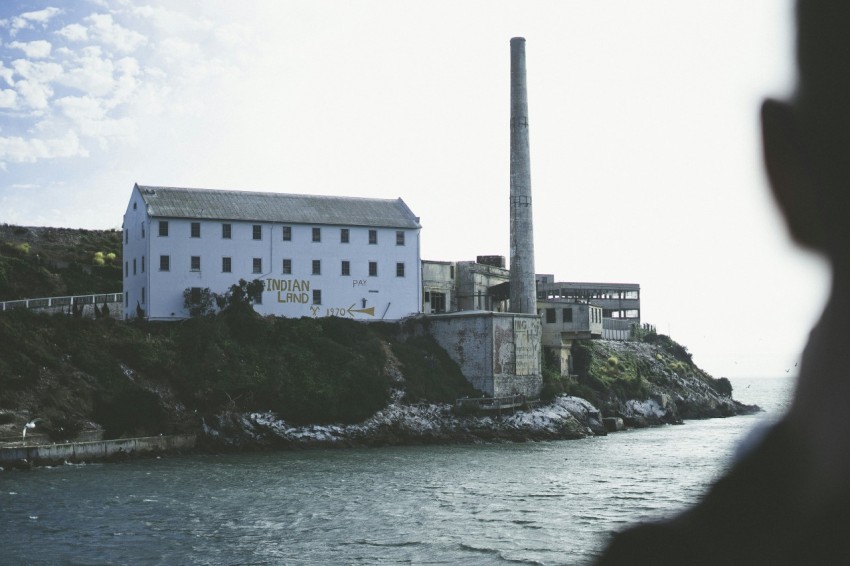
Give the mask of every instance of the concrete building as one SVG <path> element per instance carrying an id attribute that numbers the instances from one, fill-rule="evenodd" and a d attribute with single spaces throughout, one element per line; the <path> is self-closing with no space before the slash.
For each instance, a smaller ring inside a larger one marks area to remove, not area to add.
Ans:
<path id="1" fill-rule="evenodd" d="M 423 304 L 422 309 L 422 314 L 439 314 L 458 310 L 457 303 L 456 281 L 455 277 L 456 271 L 455 263 L 446 261 L 422 261 Z"/>
<path id="2" fill-rule="evenodd" d="M 180 319 L 189 316 L 184 304 L 184 290 L 205 288 L 221 294 L 240 279 L 264 281 L 264 290 L 254 306 L 259 314 L 291 317 L 312 316 L 336 316 L 367 320 L 395 320 L 420 313 L 422 286 L 420 263 L 420 227 L 419 220 L 401 199 L 376 199 L 143 186 L 135 185 L 124 217 L 124 286 L 123 305 L 125 319 L 141 313 L 150 320 Z"/>
<path id="3" fill-rule="evenodd" d="M 538 301 L 562 300 L 592 303 L 602 308 L 603 326 L 602 337 L 606 339 L 624 340 L 630 338 L 632 327 L 641 326 L 640 285 L 633 283 L 566 282 L 555 282 L 553 274 L 537 275 Z"/>

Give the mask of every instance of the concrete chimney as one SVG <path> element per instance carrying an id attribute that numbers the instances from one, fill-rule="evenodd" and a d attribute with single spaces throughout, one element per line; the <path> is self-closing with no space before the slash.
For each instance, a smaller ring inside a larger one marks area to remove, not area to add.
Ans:
<path id="1" fill-rule="evenodd" d="M 510 39 L 511 55 L 510 177 L 510 311 L 516 313 L 537 314 L 534 252 L 529 145 L 528 130 L 528 112 L 526 78 L 525 39 L 520 37 Z"/>

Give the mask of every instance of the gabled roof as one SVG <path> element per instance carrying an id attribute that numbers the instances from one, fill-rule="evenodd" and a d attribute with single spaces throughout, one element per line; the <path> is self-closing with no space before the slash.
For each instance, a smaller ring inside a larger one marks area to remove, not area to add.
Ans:
<path id="1" fill-rule="evenodd" d="M 418 220 L 402 199 L 385 199 L 291 194 L 146 186 L 136 184 L 146 206 L 148 215 L 152 217 L 271 222 L 299 224 L 310 224 L 366 226 L 417 229 L 421 227 Z"/>

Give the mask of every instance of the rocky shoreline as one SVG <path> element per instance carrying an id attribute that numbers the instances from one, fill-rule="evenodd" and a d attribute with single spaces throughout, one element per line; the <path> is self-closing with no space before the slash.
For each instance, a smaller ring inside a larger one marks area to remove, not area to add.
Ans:
<path id="1" fill-rule="evenodd" d="M 641 428 L 683 423 L 675 401 L 650 399 L 645 401 L 629 400 L 624 405 L 625 411 L 622 416 L 603 418 L 599 410 L 585 399 L 563 395 L 547 404 L 497 415 L 458 416 L 451 405 L 430 404 L 410 405 L 395 402 L 362 423 L 351 425 L 322 425 L 290 426 L 271 412 L 225 413 L 204 420 L 198 439 L 199 449 L 205 452 L 230 452 L 279 449 L 371 447 L 397 445 L 459 444 L 568 440 L 604 435 L 628 428 Z M 761 410 L 756 406 L 730 401 L 718 417 L 757 413 Z M 706 406 L 713 405 L 712 401 L 706 401 Z"/>

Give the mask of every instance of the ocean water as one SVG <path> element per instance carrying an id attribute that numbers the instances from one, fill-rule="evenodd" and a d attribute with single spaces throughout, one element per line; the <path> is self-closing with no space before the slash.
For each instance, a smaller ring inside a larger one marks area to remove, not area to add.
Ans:
<path id="1" fill-rule="evenodd" d="M 0 564 L 586 564 L 600 551 L 610 534 L 636 521 L 665 517 L 691 504 L 729 465 L 736 446 L 753 428 L 777 418 L 788 404 L 793 383 L 787 378 L 733 379 L 736 399 L 764 406 L 766 411 L 757 415 L 700 421 L 573 441 L 484 445 L 324 450 L 239 455 L 174 457 L 125 463 L 66 466 L 25 472 L 0 472 Z"/>

